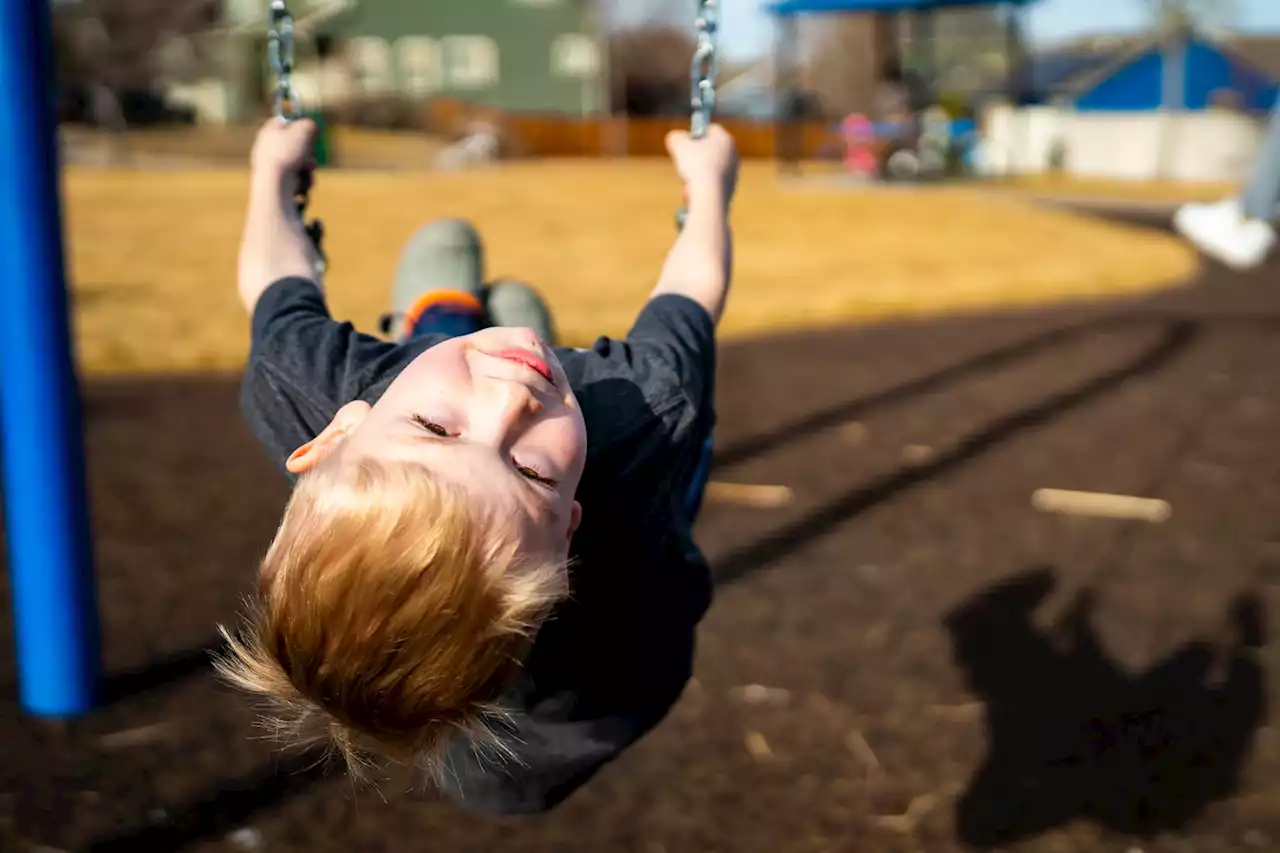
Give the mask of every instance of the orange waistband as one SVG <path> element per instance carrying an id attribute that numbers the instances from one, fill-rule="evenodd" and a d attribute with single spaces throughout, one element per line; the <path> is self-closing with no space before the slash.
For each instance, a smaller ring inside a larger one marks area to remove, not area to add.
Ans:
<path id="1" fill-rule="evenodd" d="M 435 290 L 424 293 L 410 308 L 405 316 L 406 326 L 412 327 L 427 309 L 438 306 L 446 306 L 467 311 L 484 312 L 484 306 L 474 295 L 464 291 L 448 290 Z"/>

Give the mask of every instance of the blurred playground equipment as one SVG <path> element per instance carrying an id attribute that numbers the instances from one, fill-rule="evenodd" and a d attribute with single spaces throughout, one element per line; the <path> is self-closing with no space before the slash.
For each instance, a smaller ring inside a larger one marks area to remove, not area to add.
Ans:
<path id="1" fill-rule="evenodd" d="M 844 170 L 864 180 L 908 181 L 972 175 L 982 162 L 979 124 L 972 113 L 982 105 L 944 104 L 937 82 L 937 43 L 933 35 L 939 10 L 962 7 L 1000 7 L 1005 27 L 1004 65 L 1007 70 L 1001 101 L 1018 106 L 1028 100 L 1029 87 L 1024 75 L 1027 63 L 1022 33 L 1022 10 L 1036 0 L 778 0 L 768 7 L 780 30 L 773 61 L 777 70 L 779 103 L 793 104 L 801 101 L 799 22 L 803 18 L 849 14 L 909 17 L 912 24 L 909 51 L 914 58 L 911 69 L 906 68 L 904 44 L 894 35 L 890 45 L 878 44 L 878 88 L 872 115 L 850 115 L 827 130 L 838 138 Z M 797 173 L 809 155 L 803 117 L 780 110 L 775 154 L 782 168 Z"/>
<path id="2" fill-rule="evenodd" d="M 846 173 L 866 181 L 879 180 L 892 181 L 933 180 L 949 177 L 970 177 L 980 175 L 982 170 L 981 143 L 977 122 L 969 118 L 954 119 L 939 105 L 922 112 L 919 132 L 905 139 L 900 124 L 873 121 L 865 115 L 855 114 L 846 117 L 837 128 L 843 148 L 842 164 Z"/>

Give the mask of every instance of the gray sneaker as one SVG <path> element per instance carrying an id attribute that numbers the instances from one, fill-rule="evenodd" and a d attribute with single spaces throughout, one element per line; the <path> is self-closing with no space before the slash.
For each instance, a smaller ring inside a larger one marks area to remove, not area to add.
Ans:
<path id="1" fill-rule="evenodd" d="M 557 346 L 557 337 L 551 310 L 539 294 L 529 284 L 513 279 L 499 279 L 489 286 L 485 300 L 485 306 L 492 323 L 497 326 L 511 326 L 532 328 L 549 346 Z"/>
<path id="2" fill-rule="evenodd" d="M 408 313 L 424 294 L 434 291 L 451 291 L 465 293 L 483 302 L 485 296 L 483 243 L 477 231 L 468 221 L 460 219 L 440 219 L 424 225 L 408 240 L 402 252 L 392 288 L 390 311 L 380 319 L 380 330 L 387 335 L 398 333 L 399 327 Z"/>

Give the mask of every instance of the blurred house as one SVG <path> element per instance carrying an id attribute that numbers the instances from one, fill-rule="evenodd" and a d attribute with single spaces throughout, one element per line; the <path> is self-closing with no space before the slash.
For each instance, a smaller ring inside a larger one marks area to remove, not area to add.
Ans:
<path id="1" fill-rule="evenodd" d="M 1236 181 L 1243 177 L 1257 149 L 1262 122 L 1280 94 L 1280 37 L 1215 37 L 1204 34 L 1190 34 L 1166 46 L 1152 37 L 1107 37 L 1084 39 L 1030 55 L 1022 75 L 1033 106 L 1017 109 L 998 104 L 986 112 L 985 134 L 995 171 L 1030 173 L 1060 169 L 1070 175 L 1124 179 L 1165 179 L 1204 181 Z"/>
<path id="2" fill-rule="evenodd" d="M 395 99 L 413 103 L 443 96 L 502 110 L 594 114 L 603 110 L 608 90 L 602 44 L 589 2 L 582 0 L 339 0 L 290 0 L 298 44 L 295 82 L 305 103 L 313 106 L 338 107 L 357 100 Z M 205 122 L 237 122 L 256 116 L 273 81 L 266 66 L 265 39 L 268 3 L 264 0 L 226 0 L 224 24 L 201 38 L 222 41 L 220 68 L 199 80 L 174 80 L 169 87 L 173 97 L 190 101 Z"/>

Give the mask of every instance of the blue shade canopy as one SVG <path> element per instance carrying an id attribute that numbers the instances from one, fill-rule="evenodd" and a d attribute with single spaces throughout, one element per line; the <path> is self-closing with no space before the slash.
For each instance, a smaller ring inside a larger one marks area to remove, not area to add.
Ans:
<path id="1" fill-rule="evenodd" d="M 806 14 L 835 13 L 926 11 L 941 8 L 988 6 L 1007 4 L 1021 6 L 1030 5 L 1038 0 L 779 0 L 765 5 L 766 11 L 773 15 L 785 17 Z"/>

